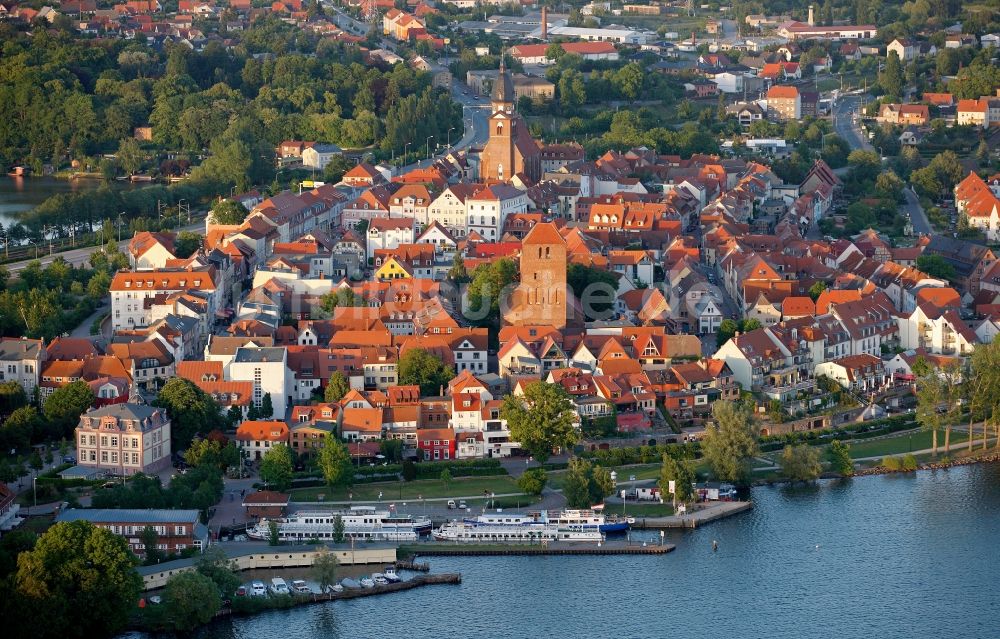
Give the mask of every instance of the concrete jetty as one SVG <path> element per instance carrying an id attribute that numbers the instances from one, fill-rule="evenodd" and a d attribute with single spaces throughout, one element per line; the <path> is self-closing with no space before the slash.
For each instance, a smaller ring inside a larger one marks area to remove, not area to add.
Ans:
<path id="1" fill-rule="evenodd" d="M 750 510 L 753 502 L 745 501 L 720 501 L 698 510 L 680 515 L 674 515 L 663 517 L 637 517 L 632 527 L 636 529 L 692 529 L 708 523 Z"/>

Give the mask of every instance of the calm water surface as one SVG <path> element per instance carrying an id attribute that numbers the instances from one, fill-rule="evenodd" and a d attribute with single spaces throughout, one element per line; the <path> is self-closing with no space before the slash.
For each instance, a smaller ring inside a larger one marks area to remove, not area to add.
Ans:
<path id="1" fill-rule="evenodd" d="M 985 638 L 1000 637 L 1000 466 L 971 466 L 910 476 L 874 477 L 824 482 L 812 487 L 754 489 L 755 510 L 695 531 L 667 537 L 679 546 L 674 553 L 659 557 L 429 558 L 434 572 L 459 571 L 464 575 L 461 586 L 432 586 L 398 594 L 281 611 L 215 624 L 197 634 L 204 639 L 278 638 L 331 639 L 363 637 L 492 638 L 565 637 L 682 638 L 921 637 Z M 718 553 L 710 550 L 713 538 L 719 541 Z"/>
<path id="2" fill-rule="evenodd" d="M 50 177 L 39 177 L 17 178 L 0 175 L 0 223 L 6 227 L 9 223 L 17 221 L 18 214 L 33 208 L 54 194 L 94 190 L 103 185 L 103 181 L 94 179 L 63 180 Z"/>

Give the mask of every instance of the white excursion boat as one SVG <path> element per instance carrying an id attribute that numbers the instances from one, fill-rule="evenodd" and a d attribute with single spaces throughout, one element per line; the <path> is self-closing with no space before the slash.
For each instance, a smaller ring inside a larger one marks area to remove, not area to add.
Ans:
<path id="1" fill-rule="evenodd" d="M 369 541 L 415 541 L 421 533 L 430 532 L 432 525 L 430 518 L 391 513 L 387 510 L 379 510 L 371 506 L 355 506 L 345 511 L 300 511 L 286 518 L 273 520 L 278 524 L 278 534 L 281 541 L 333 540 L 336 521 L 339 515 L 343 524 L 345 537 Z M 270 535 L 269 519 L 262 519 L 257 525 L 247 531 L 247 536 L 252 539 L 267 540 Z"/>
<path id="2" fill-rule="evenodd" d="M 479 526 L 532 526 L 540 524 L 550 524 L 566 529 L 584 531 L 595 530 L 602 533 L 626 531 L 630 524 L 634 523 L 634 519 L 628 518 L 608 517 L 601 513 L 594 510 L 574 509 L 566 509 L 559 511 L 533 511 L 525 513 L 497 511 L 490 513 L 485 513 L 475 518 L 466 518 L 463 522 Z"/>
<path id="3" fill-rule="evenodd" d="M 443 525 L 432 533 L 435 539 L 441 541 L 468 542 L 514 542 L 537 543 L 545 541 L 598 542 L 603 540 L 603 536 L 597 528 L 584 530 L 567 528 L 552 524 L 539 523 L 527 524 L 480 524 L 454 521 Z"/>

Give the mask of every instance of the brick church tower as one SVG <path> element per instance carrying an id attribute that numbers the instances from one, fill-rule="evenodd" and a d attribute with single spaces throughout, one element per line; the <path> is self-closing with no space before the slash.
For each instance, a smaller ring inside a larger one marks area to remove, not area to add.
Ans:
<path id="1" fill-rule="evenodd" d="M 511 311 L 505 318 L 507 323 L 513 325 L 537 325 L 552 326 L 561 330 L 567 326 L 567 249 L 565 240 L 553 223 L 538 223 L 531 229 L 522 242 L 520 262 L 520 282 L 514 293 Z"/>
<path id="2" fill-rule="evenodd" d="M 512 79 L 506 68 L 503 55 L 500 63 L 499 73 L 491 94 L 491 115 L 489 119 L 489 139 L 480 156 L 480 180 L 485 181 L 496 181 L 507 182 L 517 173 L 522 172 L 536 182 L 541 176 L 541 154 L 537 143 L 532 139 L 525 123 L 514 109 L 516 98 Z"/>

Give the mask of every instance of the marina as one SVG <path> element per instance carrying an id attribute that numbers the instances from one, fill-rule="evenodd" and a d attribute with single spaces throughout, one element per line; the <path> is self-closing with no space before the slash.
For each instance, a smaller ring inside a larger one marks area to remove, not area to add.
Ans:
<path id="1" fill-rule="evenodd" d="M 414 588 L 385 599 L 369 596 L 395 587 L 360 589 L 334 599 L 353 598 L 349 605 L 313 605 L 217 622 L 196 633 L 199 639 L 239 639 L 283 635 L 312 639 L 350 639 L 362 628 L 405 626 L 410 636 L 442 639 L 534 637 L 586 637 L 609 633 L 642 639 L 737 637 L 758 636 L 791 639 L 816 635 L 826 628 L 837 628 L 837 636 L 894 638 L 932 636 L 972 639 L 994 636 L 999 614 L 983 595 L 994 590 L 992 543 L 1000 526 L 1000 463 L 910 474 L 821 481 L 811 485 L 753 487 L 753 509 L 704 527 L 665 530 L 665 551 L 657 547 L 658 531 L 632 531 L 633 540 L 648 539 L 648 545 L 616 548 L 614 542 L 584 548 L 528 545 L 512 547 L 425 543 L 401 545 L 399 556 L 415 553 L 442 573 L 461 573 L 461 582 L 446 591 Z M 463 622 L 443 624 L 436 608 L 443 600 L 461 602 Z M 646 610 L 635 597 L 641 583 L 641 599 L 669 603 L 669 615 Z M 890 588 L 894 593 L 872 605 L 872 594 Z M 496 622 L 500 597 L 506 624 Z M 258 578 L 270 581 L 271 571 L 260 571 Z M 294 575 L 296 569 L 281 569 L 280 576 Z"/>

